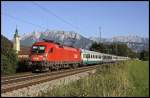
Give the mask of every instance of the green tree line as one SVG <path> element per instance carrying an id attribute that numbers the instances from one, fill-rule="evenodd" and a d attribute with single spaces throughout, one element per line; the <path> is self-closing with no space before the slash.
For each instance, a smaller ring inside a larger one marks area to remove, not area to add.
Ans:
<path id="1" fill-rule="evenodd" d="M 91 46 L 90 49 L 90 50 L 99 52 L 104 53 L 112 54 L 120 56 L 124 56 L 132 58 L 138 58 L 142 60 L 148 60 L 149 56 L 149 54 L 148 56 L 149 52 L 144 50 L 142 52 L 138 53 L 133 52 L 130 48 L 127 48 L 129 47 L 125 44 L 115 43 L 107 44 L 94 42 Z"/>

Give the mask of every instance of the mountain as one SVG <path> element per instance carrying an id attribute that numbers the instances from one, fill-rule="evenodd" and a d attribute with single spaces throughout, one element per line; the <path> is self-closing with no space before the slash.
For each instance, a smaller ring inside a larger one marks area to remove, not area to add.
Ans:
<path id="1" fill-rule="evenodd" d="M 101 38 L 101 42 L 104 43 L 123 43 L 128 44 L 126 45 L 134 51 L 137 52 L 141 52 L 143 50 L 149 50 L 149 40 L 150 39 L 141 37 L 134 35 L 129 35 L 127 36 L 115 36 L 111 38 Z M 99 38 L 97 37 L 90 37 L 89 39 L 93 40 L 94 41 L 99 42 Z"/>
<path id="2" fill-rule="evenodd" d="M 90 37 L 89 39 L 84 37 L 81 35 L 75 32 L 71 31 L 55 30 L 47 30 L 43 32 L 37 32 L 27 33 L 22 36 L 21 37 L 21 42 L 20 40 L 21 45 L 30 47 L 34 42 L 38 41 L 42 41 L 43 39 L 47 39 L 52 40 L 59 43 L 66 45 L 75 47 L 80 48 L 89 49 L 89 48 L 94 41 L 98 42 L 99 40 L 99 38 L 97 37 Z M 149 39 L 147 38 L 145 38 L 133 35 L 129 35 L 127 36 L 115 36 L 111 38 L 101 38 L 101 42 L 104 43 L 108 44 L 109 43 L 123 43 L 127 44 L 128 47 L 132 49 L 132 50 L 136 52 L 140 52 L 145 49 L 146 50 L 150 49 L 149 48 Z"/>
<path id="3" fill-rule="evenodd" d="M 89 49 L 89 48 L 93 42 L 93 41 L 86 38 L 75 32 L 71 31 L 55 30 L 47 30 L 44 32 L 34 32 L 26 34 L 25 33 L 22 37 L 21 35 L 21 39 L 20 41 L 21 45 L 27 46 L 31 46 L 34 42 L 38 41 L 42 41 L 44 39 L 52 40 L 59 43 L 66 45 L 75 47 L 80 48 Z"/>
<path id="4" fill-rule="evenodd" d="M 5 51 L 5 48 L 13 48 L 13 43 L 11 41 L 1 34 L 1 49 L 3 50 L 4 49 Z"/>

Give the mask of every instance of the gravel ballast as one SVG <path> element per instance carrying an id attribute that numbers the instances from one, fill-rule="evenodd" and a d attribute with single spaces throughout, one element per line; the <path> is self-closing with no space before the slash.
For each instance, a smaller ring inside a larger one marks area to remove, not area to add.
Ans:
<path id="1" fill-rule="evenodd" d="M 3 97 L 31 97 L 38 96 L 42 94 L 42 92 L 47 92 L 47 90 L 53 89 L 53 88 L 63 84 L 64 85 L 68 84 L 69 83 L 80 79 L 81 78 L 86 77 L 96 72 L 96 69 L 93 70 L 84 72 L 73 75 L 68 76 L 61 78 L 57 79 L 42 83 L 38 84 L 23 88 L 9 92 L 3 93 L 0 95 Z"/>

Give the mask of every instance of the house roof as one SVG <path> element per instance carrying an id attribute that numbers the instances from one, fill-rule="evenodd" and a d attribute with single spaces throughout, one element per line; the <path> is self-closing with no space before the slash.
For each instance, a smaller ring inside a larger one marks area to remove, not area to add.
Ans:
<path id="1" fill-rule="evenodd" d="M 22 50 L 18 52 L 18 55 L 29 55 L 29 53 L 31 52 Z"/>
<path id="2" fill-rule="evenodd" d="M 30 47 L 21 46 L 20 48 L 20 52 L 19 50 L 18 55 L 29 55 L 30 51 Z"/>

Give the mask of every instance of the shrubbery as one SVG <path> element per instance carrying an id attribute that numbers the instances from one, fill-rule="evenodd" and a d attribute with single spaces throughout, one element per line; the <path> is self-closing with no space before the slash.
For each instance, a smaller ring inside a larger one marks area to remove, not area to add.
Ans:
<path id="1" fill-rule="evenodd" d="M 14 51 L 10 49 L 6 50 L 8 51 L 4 51 L 7 52 L 5 54 L 1 54 L 1 71 L 2 75 L 6 75 L 13 74 L 16 72 L 17 58 L 17 57 Z"/>
<path id="2" fill-rule="evenodd" d="M 16 71 L 19 72 L 24 72 L 32 70 L 31 69 L 29 62 L 29 60 L 27 59 L 21 59 L 23 60 L 19 60 L 18 62 Z"/>
<path id="3" fill-rule="evenodd" d="M 12 42 L 8 40 L 8 39 L 1 35 L 1 74 L 4 75 L 14 74 L 16 72 L 16 68 L 17 62 L 18 61 L 17 56 L 15 52 L 12 47 L 13 47 Z"/>
<path id="4" fill-rule="evenodd" d="M 140 57 L 140 60 L 144 60 L 145 61 L 149 60 L 149 51 L 144 50 L 142 51 L 141 51 L 140 55 L 139 59 Z"/>

